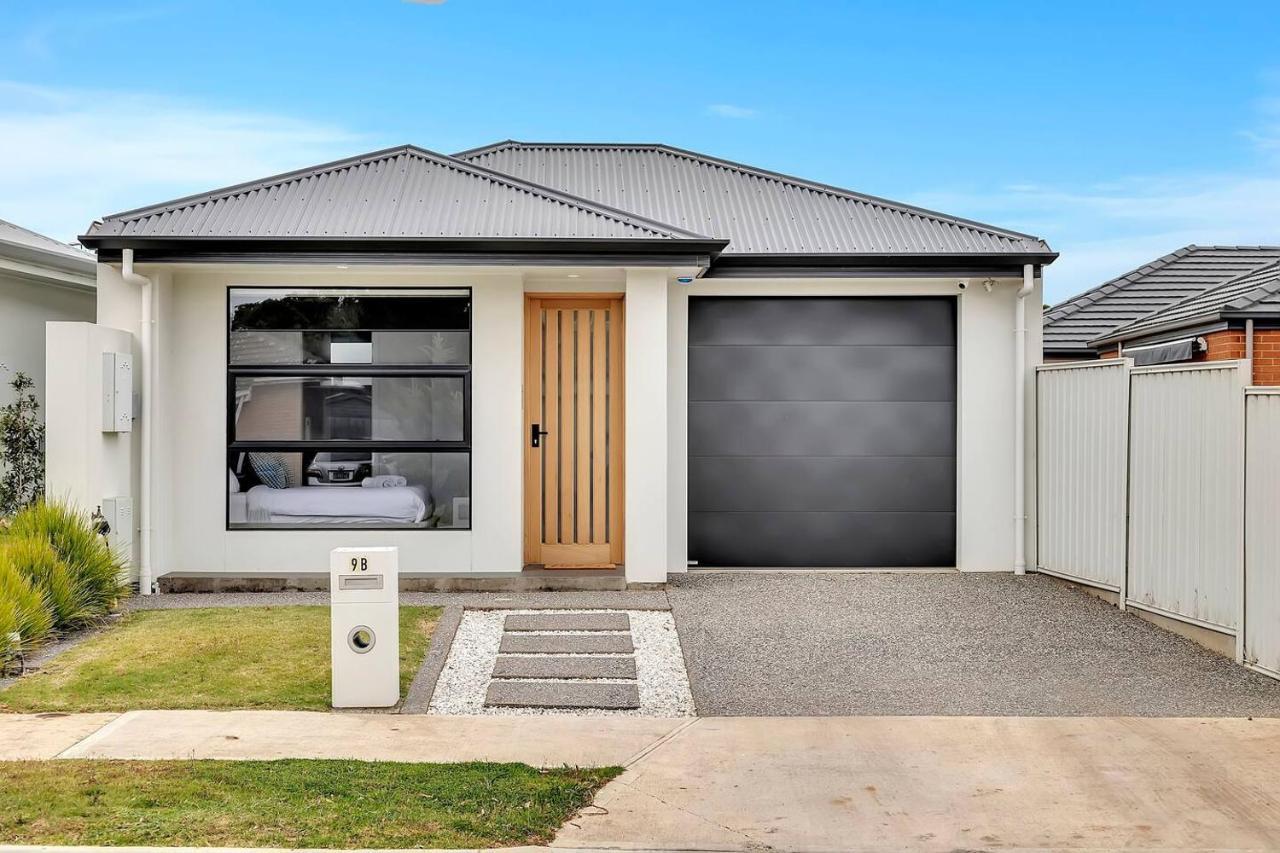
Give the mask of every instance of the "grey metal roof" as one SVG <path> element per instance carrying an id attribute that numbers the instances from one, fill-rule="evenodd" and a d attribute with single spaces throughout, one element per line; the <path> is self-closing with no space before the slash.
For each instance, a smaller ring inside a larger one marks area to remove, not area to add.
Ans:
<path id="1" fill-rule="evenodd" d="M 106 217 L 92 226 L 84 239 L 93 244 L 109 237 L 243 239 L 250 238 L 325 239 L 478 238 L 705 240 L 701 235 L 606 206 L 413 146 L 401 146 Z"/>
<path id="2" fill-rule="evenodd" d="M 1236 277 L 1218 286 L 1157 311 L 1137 321 L 1118 328 L 1095 342 L 1130 340 L 1159 332 L 1168 331 L 1228 318 L 1280 317 L 1280 262 L 1276 262 Z"/>
<path id="3" fill-rule="evenodd" d="M 52 265 L 62 269 L 93 276 L 96 262 L 94 255 L 86 250 L 58 241 L 0 218 L 0 254 L 31 263 Z"/>
<path id="4" fill-rule="evenodd" d="M 993 254 L 1044 255 L 1043 263 L 1054 257 L 1046 243 L 1039 238 L 660 144 L 525 143 L 510 140 L 454 155 L 460 159 L 700 233 L 730 239 L 725 255 Z"/>
<path id="5" fill-rule="evenodd" d="M 1094 351 L 1090 343 L 1107 337 L 1111 332 L 1230 280 L 1280 259 L 1280 246 L 1203 246 L 1189 245 L 1054 306 L 1044 313 L 1044 350 L 1049 353 L 1091 355 Z"/>

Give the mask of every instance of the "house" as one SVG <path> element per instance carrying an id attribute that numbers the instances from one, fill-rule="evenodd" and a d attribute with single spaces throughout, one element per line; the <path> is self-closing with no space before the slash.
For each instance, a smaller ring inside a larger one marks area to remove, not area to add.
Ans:
<path id="1" fill-rule="evenodd" d="M 1118 341 L 1110 339 L 1113 332 L 1153 314 L 1280 260 L 1280 246 L 1206 246 L 1188 245 L 1054 306 L 1046 311 L 1043 318 L 1044 359 L 1051 362 L 1116 356 Z M 1218 350 L 1233 334 L 1224 327 L 1209 332 L 1206 342 Z"/>
<path id="2" fill-rule="evenodd" d="M 1280 385 L 1280 260 L 1235 277 L 1202 293 L 1189 297 L 1112 331 L 1091 342 L 1096 347 L 1134 358 L 1137 364 L 1149 364 L 1238 359 L 1251 359 L 1253 384 L 1261 386 Z"/>
<path id="3" fill-rule="evenodd" d="M 66 416 L 51 434 L 50 485 L 91 506 L 109 495 L 136 498 L 136 557 L 143 591 L 165 578 L 319 576 L 334 546 L 398 545 L 405 574 L 515 573 L 526 567 L 624 567 L 629 582 L 654 583 L 691 566 L 770 567 L 944 566 L 976 571 L 1022 570 L 1034 527 L 1026 443 L 1031 368 L 1040 361 L 1040 330 L 1025 314 L 1040 303 L 1042 268 L 1057 256 L 1039 238 L 664 145 L 536 144 L 508 141 L 450 156 L 402 146 L 109 216 L 81 238 L 99 254 L 97 324 L 58 328 L 68 358 Z M 142 406 L 130 431 L 103 431 L 101 353 L 132 351 Z"/>
<path id="4" fill-rule="evenodd" d="M 34 380 L 36 398 L 43 403 L 45 382 L 45 321 L 92 321 L 95 316 L 95 260 L 93 254 L 0 219 L 0 363 L 8 372 L 0 371 L 0 405 L 8 403 L 13 395 L 7 384 L 15 372 L 25 373 Z"/>

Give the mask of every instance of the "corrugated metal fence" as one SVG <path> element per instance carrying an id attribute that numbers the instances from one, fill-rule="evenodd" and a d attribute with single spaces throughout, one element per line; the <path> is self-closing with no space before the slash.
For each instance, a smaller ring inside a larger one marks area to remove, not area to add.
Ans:
<path id="1" fill-rule="evenodd" d="M 1249 665 L 1280 679 L 1280 388 L 1250 389 L 1246 396 L 1246 440 L 1245 609 L 1244 659 Z"/>
<path id="2" fill-rule="evenodd" d="M 1048 365 L 1037 370 L 1038 566 L 1041 571 L 1118 593 L 1120 603 L 1237 637 L 1237 657 L 1265 672 L 1280 673 L 1280 439 L 1280 392 L 1248 388 L 1248 362 L 1232 361 L 1136 368 L 1129 359 L 1068 365 Z"/>

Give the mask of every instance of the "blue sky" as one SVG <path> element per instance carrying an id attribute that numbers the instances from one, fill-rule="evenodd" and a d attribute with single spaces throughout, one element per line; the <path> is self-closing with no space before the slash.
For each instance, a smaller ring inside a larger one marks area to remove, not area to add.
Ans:
<path id="1" fill-rule="evenodd" d="M 497 0 L 296 2 L 0 2 L 0 217 L 68 240 L 102 214 L 407 141 L 446 153 L 500 139 L 661 141 L 1045 236 L 1064 257 L 1048 271 L 1048 299 L 1055 301 L 1187 243 L 1280 243 L 1280 9 L 1275 2 L 896 2 L 648 2 Z"/>

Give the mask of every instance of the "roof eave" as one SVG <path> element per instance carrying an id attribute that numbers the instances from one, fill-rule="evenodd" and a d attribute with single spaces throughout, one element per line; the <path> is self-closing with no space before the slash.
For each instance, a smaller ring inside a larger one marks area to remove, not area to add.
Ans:
<path id="1" fill-rule="evenodd" d="M 652 238 L 417 238 L 275 237 L 142 237 L 86 235 L 104 261 L 117 260 L 122 249 L 134 249 L 139 262 L 165 263 L 182 262 L 268 262 L 443 263 L 597 263 L 665 261 L 673 265 L 708 266 L 729 242 L 724 240 Z"/>
<path id="2" fill-rule="evenodd" d="M 1041 268 L 1059 257 L 1055 252 L 1042 253 L 847 253 L 725 254 L 716 259 L 706 277 L 747 277 L 772 275 L 818 276 L 863 275 L 876 272 L 903 275 L 918 273 L 934 274 L 945 273 L 976 275 L 983 274 L 998 275 L 1019 274 L 1027 263 Z"/>

